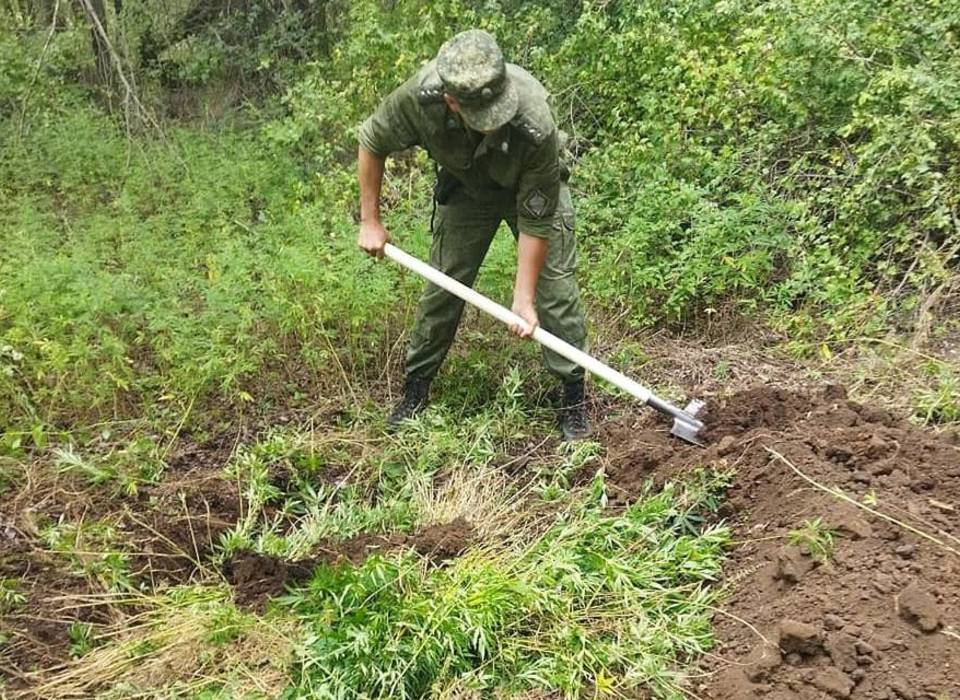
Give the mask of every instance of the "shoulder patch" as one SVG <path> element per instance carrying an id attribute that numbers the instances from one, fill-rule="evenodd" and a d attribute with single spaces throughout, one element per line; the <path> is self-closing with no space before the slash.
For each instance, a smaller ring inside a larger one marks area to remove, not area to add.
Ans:
<path id="1" fill-rule="evenodd" d="M 513 64 L 508 64 L 508 73 L 515 84 L 520 97 L 517 114 L 511 121 L 512 126 L 526 139 L 538 145 L 547 140 L 554 132 L 556 128 L 549 104 L 549 95 L 543 87 L 532 75 L 520 67 Z"/>
<path id="2" fill-rule="evenodd" d="M 443 102 L 443 96 L 444 92 L 442 82 L 436 69 L 436 61 L 432 60 L 423 66 L 420 70 L 417 77 L 417 88 L 415 92 L 418 102 L 422 105 L 429 105 Z"/>
<path id="3" fill-rule="evenodd" d="M 548 209 L 549 201 L 547 197 L 539 189 L 533 189 L 524 200 L 523 204 L 528 213 L 533 215 L 536 218 L 543 218 Z"/>
<path id="4" fill-rule="evenodd" d="M 550 132 L 547 131 L 526 115 L 521 113 L 512 119 L 510 123 L 522 134 L 527 138 L 536 144 L 540 144 L 548 137 Z"/>
<path id="5" fill-rule="evenodd" d="M 423 105 L 431 104 L 435 104 L 443 101 L 444 90 L 441 83 L 422 85 L 416 92 L 418 102 Z"/>

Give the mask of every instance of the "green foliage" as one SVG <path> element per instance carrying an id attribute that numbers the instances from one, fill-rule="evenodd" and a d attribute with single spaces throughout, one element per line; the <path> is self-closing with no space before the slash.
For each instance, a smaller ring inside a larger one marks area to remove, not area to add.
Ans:
<path id="1" fill-rule="evenodd" d="M 23 476 L 22 469 L 16 460 L 2 456 L 0 456 L 0 496 L 12 490 L 20 484 Z"/>
<path id="2" fill-rule="evenodd" d="M 541 689 L 576 698 L 586 685 L 606 684 L 610 692 L 622 692 L 645 684 L 659 697 L 681 697 L 674 662 L 711 646 L 709 609 L 714 597 L 702 583 L 717 578 L 726 532 L 715 528 L 691 536 L 672 524 L 684 509 L 678 505 L 679 490 L 669 486 L 615 516 L 592 503 L 563 514 L 546 532 L 516 551 L 491 556 L 481 551 L 469 553 L 444 569 L 425 569 L 412 557 L 368 559 L 360 568 L 319 568 L 308 588 L 285 599 L 298 615 L 310 621 L 310 632 L 297 664 L 297 684 L 289 696 L 307 694 L 328 697 L 420 697 L 454 682 L 482 693 Z"/>
<path id="3" fill-rule="evenodd" d="M 77 523 L 63 522 L 51 524 L 41 530 L 40 537 L 48 549 L 65 557 L 71 571 L 75 575 L 88 577 L 96 581 L 105 588 L 112 591 L 129 590 L 133 588 L 128 565 L 128 555 L 121 548 L 123 539 L 121 534 L 112 523 L 101 521 L 82 521 Z"/>
<path id="4" fill-rule="evenodd" d="M 206 641 L 211 644 L 219 646 L 227 644 L 240 638 L 245 630 L 252 625 L 253 619 L 232 606 L 224 605 L 218 607 L 213 607 L 210 619 L 206 621 L 209 631 Z"/>
<path id="5" fill-rule="evenodd" d="M 800 528 L 790 531 L 787 535 L 788 541 L 793 545 L 806 548 L 815 559 L 822 562 L 828 561 L 833 555 L 837 533 L 824 525 L 819 517 L 814 519 L 805 521 Z"/>
<path id="6" fill-rule="evenodd" d="M 287 430 L 275 430 L 256 443 L 240 450 L 225 470 L 229 480 L 239 483 L 245 504 L 243 519 L 222 536 L 219 546 L 220 556 L 225 558 L 239 550 L 248 549 L 294 559 L 307 556 L 318 542 L 344 540 L 363 533 L 411 532 L 421 523 L 420 498 L 437 476 L 461 468 L 480 470 L 510 458 L 512 442 L 523 438 L 535 424 L 523 405 L 519 373 L 514 370 L 505 376 L 499 392 L 478 412 L 464 417 L 455 400 L 434 406 L 364 460 L 357 460 L 326 441 L 325 452 L 314 447 L 308 434 Z M 567 473 L 579 467 L 598 451 L 597 443 L 585 443 L 569 450 Z M 349 473 L 332 478 L 324 472 L 327 462 L 350 465 Z M 382 416 L 362 415 L 361 423 L 380 421 Z M 551 469 L 550 479 L 558 478 Z"/>
<path id="7" fill-rule="evenodd" d="M 943 364 L 938 362 L 932 363 L 927 367 L 927 374 L 932 378 L 932 386 L 918 391 L 913 402 L 915 409 L 914 416 L 925 424 L 943 424 L 960 422 L 960 378 L 954 370 Z"/>
<path id="8" fill-rule="evenodd" d="M 26 597 L 21 591 L 21 584 L 19 580 L 8 578 L 0 579 L 0 615 L 5 615 L 14 612 L 26 602 Z"/>
<path id="9" fill-rule="evenodd" d="M 296 68 L 297 62 L 326 55 L 337 28 L 329 26 L 328 19 L 340 11 L 339 2 L 317 1 L 244 0 L 236 3 L 169 3 L 163 6 L 155 6 L 149 3 L 127 3 L 120 18 L 129 41 L 136 50 L 138 66 L 146 75 L 169 87 L 184 88 L 240 78 L 252 87 L 271 87 Z"/>
<path id="10" fill-rule="evenodd" d="M 127 167 L 126 140 L 89 108 L 68 112 L 66 104 L 57 121 L 7 151 L 0 168 L 7 205 L 0 210 L 4 255 L 0 261 L 0 313 L 5 381 L 0 384 L 1 413 L 51 423 L 78 413 L 93 418 L 120 412 L 142 402 L 178 418 L 187 405 L 214 392 L 236 402 L 258 393 L 255 377 L 267 384 L 270 371 L 281 371 L 291 363 L 316 373 L 337 362 L 360 372 L 379 345 L 373 323 L 380 315 L 378 300 L 389 298 L 395 289 L 416 289 L 410 280 L 401 284 L 392 267 L 368 275 L 372 263 L 356 253 L 345 201 L 353 196 L 345 168 L 312 183 L 295 179 L 296 166 L 283 155 L 263 148 L 253 135 L 175 134 L 176 143 L 151 145 Z M 59 201 L 70 203 L 61 218 Z"/>
<path id="11" fill-rule="evenodd" d="M 385 93 L 413 71 L 456 29 L 478 25 L 497 33 L 508 55 L 529 67 L 553 89 L 560 118 L 584 154 L 576 170 L 584 287 L 594 305 L 614 310 L 634 325 L 689 322 L 729 308 L 768 317 L 795 341 L 838 340 L 879 332 L 918 305 L 919 296 L 953 274 L 956 238 L 958 94 L 957 1 L 874 4 L 865 0 L 769 3 L 573 2 L 473 4 L 363 1 L 350 3 L 243 2 L 234 7 L 125 3 L 116 24 L 147 97 L 158 102 L 177 93 L 247 79 L 267 91 L 219 132 L 166 126 L 166 138 L 126 138 L 79 84 L 76 66 L 90 66 L 89 35 L 78 25 L 54 34 L 41 63 L 36 63 L 46 32 L 0 32 L 0 91 L 11 118 L 0 123 L 0 246 L 0 373 L 0 403 L 18 424 L 55 424 L 78 414 L 94 420 L 150 405 L 163 421 L 178 422 L 193 402 L 255 403 L 265 387 L 305 376 L 318 379 L 336 365 L 353 378 L 371 374 L 421 285 L 388 265 L 375 266 L 355 251 L 356 186 L 351 164 L 355 127 Z M 429 164 L 423 154 L 390 164 L 387 187 L 388 225 L 401 244 L 424 253 Z M 511 246 L 498 246 L 488 268 L 509 275 Z M 508 283 L 496 276 L 497 294 L 508 294 Z"/>
<path id="12" fill-rule="evenodd" d="M 162 476 L 164 464 L 159 455 L 159 449 L 155 442 L 147 437 L 138 437 L 122 448 L 87 458 L 77 453 L 72 445 L 53 449 L 54 463 L 61 472 L 77 474 L 94 486 L 109 485 L 115 495 L 136 496 L 141 486 L 157 483 Z"/>
<path id="13" fill-rule="evenodd" d="M 75 619 L 70 626 L 68 632 L 70 643 L 70 655 L 76 659 L 83 656 L 96 646 L 96 642 L 93 625 Z"/>
<path id="14" fill-rule="evenodd" d="M 889 3 L 817 1 L 756 4 L 733 0 L 721 3 L 588 3 L 560 52 L 550 60 L 545 71 L 586 116 L 580 125 L 600 146 L 582 162 L 576 180 L 589 192 L 582 205 L 586 245 L 593 264 L 587 268 L 588 287 L 599 300 L 626 309 L 633 322 L 682 321 L 730 300 L 746 311 L 765 308 L 788 313 L 782 324 L 793 333 L 846 336 L 875 331 L 887 313 L 893 290 L 906 299 L 943 275 L 956 238 L 957 158 L 960 84 L 955 17 L 960 10 L 956 2 Z"/>

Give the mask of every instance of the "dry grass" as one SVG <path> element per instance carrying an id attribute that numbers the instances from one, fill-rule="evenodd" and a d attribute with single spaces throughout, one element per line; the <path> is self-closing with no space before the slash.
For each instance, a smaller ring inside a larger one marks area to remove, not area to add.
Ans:
<path id="1" fill-rule="evenodd" d="M 218 634 L 224 634 L 224 615 L 232 612 L 223 590 L 206 589 L 197 600 L 184 604 L 169 596 L 138 596 L 135 602 L 139 612 L 125 615 L 108 629 L 99 631 L 98 639 L 109 643 L 95 648 L 80 658 L 59 667 L 27 674 L 26 680 L 33 682 L 33 686 L 12 696 L 23 698 L 88 698 L 109 688 L 127 698 L 154 696 L 158 689 L 175 685 L 178 692 L 186 693 L 216 682 L 228 688 L 240 682 L 244 693 L 261 693 L 270 697 L 277 696 L 288 681 L 286 666 L 293 648 L 289 629 L 250 615 L 244 615 L 235 638 L 212 646 L 211 639 Z M 131 602 L 128 596 L 123 606 Z"/>
<path id="2" fill-rule="evenodd" d="M 413 497 L 414 507 L 420 515 L 422 524 L 445 523 L 462 517 L 474 526 L 477 542 L 496 543 L 501 547 L 521 533 L 528 537 L 531 531 L 539 531 L 538 521 L 542 515 L 531 508 L 529 487 L 518 489 L 516 479 L 511 477 L 498 468 L 479 468 L 461 467 L 448 474 L 439 482 L 421 484 Z"/>

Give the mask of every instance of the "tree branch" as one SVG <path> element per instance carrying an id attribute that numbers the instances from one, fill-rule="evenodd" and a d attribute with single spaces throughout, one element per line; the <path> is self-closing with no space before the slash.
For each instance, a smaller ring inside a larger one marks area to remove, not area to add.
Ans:
<path id="1" fill-rule="evenodd" d="M 92 6 L 89 0 L 79 0 L 109 54 L 119 79 L 125 89 L 124 101 L 125 117 L 129 133 L 131 125 L 131 111 L 135 114 L 138 118 L 150 124 L 162 134 L 162 129 L 152 115 L 140 101 L 136 93 L 135 80 L 132 75 L 128 78 L 124 71 L 123 63 L 110 41 L 102 22 Z"/>
<path id="2" fill-rule="evenodd" d="M 22 139 L 25 117 L 32 91 L 37 79 L 57 26 L 60 4 L 60 0 L 56 0 L 54 8 L 50 27 L 40 55 L 34 68 L 32 76 L 22 100 L 19 118 L 18 129 L 18 139 Z"/>

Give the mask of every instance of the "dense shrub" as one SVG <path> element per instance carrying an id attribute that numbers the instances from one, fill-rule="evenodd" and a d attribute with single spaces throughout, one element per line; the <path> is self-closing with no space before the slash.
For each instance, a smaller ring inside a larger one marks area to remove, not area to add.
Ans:
<path id="1" fill-rule="evenodd" d="M 907 303 L 943 278 L 959 240 L 956 214 L 960 191 L 957 155 L 960 120 L 960 59 L 956 2 L 781 2 L 616 2 L 586 7 L 573 33 L 547 67 L 555 89 L 575 96 L 582 128 L 598 145 L 580 169 L 587 246 L 595 263 L 588 275 L 596 299 L 627 306 L 634 321 L 681 320 L 728 299 L 744 307 L 792 311 L 791 324 L 822 332 L 803 320 L 820 317 L 836 336 L 877 327 L 892 305 Z"/>
<path id="2" fill-rule="evenodd" d="M 904 318 L 922 296 L 948 277 L 956 263 L 960 172 L 957 165 L 960 70 L 957 2 L 889 3 L 784 0 L 762 4 L 737 2 L 620 2 L 485 6 L 481 12 L 470 4 L 401 2 L 385 13 L 376 3 L 355 3 L 332 59 L 313 64 L 286 94 L 287 116 L 283 121 L 288 143 L 350 144 L 351 129 L 384 93 L 428 58 L 451 31 L 479 24 L 498 34 L 509 55 L 531 67 L 553 90 L 560 119 L 585 154 L 573 180 L 580 198 L 585 283 L 595 303 L 623 309 L 634 323 L 685 322 L 729 303 L 749 312 L 769 312 L 802 335 L 841 337 L 877 331 Z"/>

